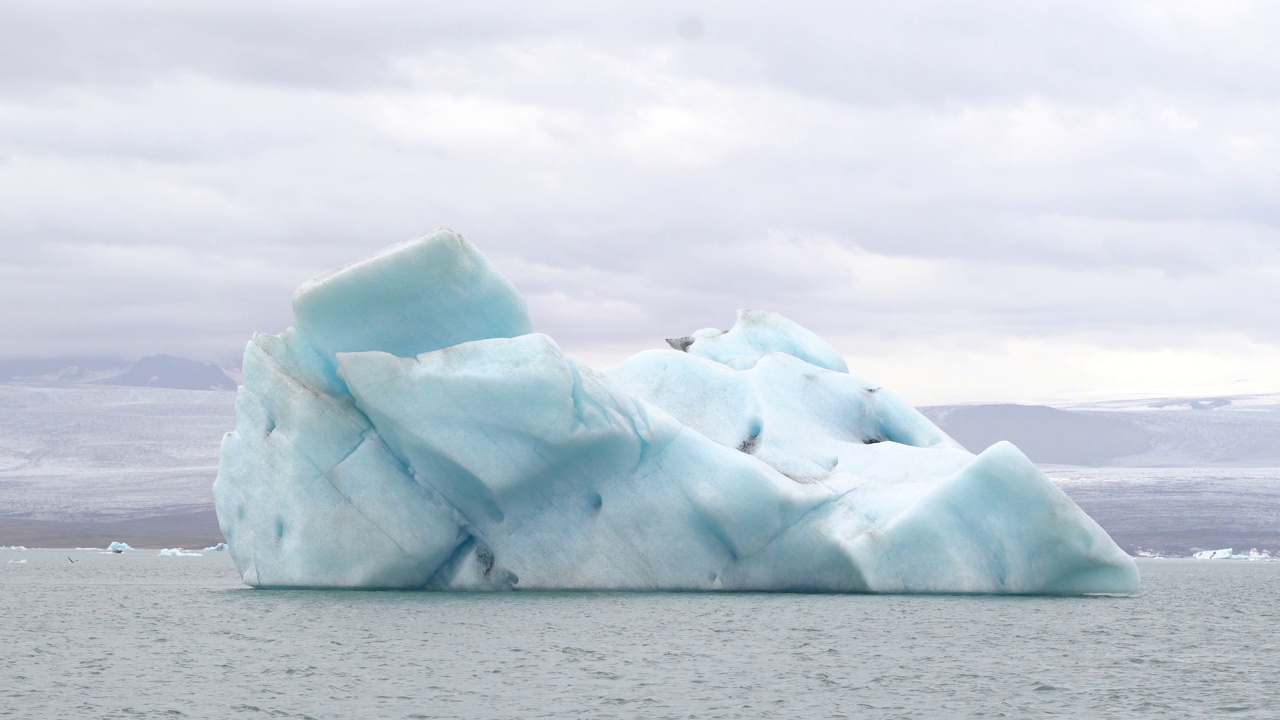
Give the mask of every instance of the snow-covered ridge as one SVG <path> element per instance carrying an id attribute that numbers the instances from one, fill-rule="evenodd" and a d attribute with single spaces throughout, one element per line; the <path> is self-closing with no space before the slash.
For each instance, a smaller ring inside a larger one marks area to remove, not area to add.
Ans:
<path id="1" fill-rule="evenodd" d="M 918 592 L 1133 592 L 1139 587 L 1135 564 L 1015 447 L 1002 442 L 974 457 L 889 390 L 850 375 L 836 351 L 807 330 L 773 313 L 743 311 L 731 331 L 698 331 L 673 343 L 679 349 L 646 351 L 603 373 L 567 357 L 550 337 L 532 332 L 523 299 L 474 247 L 452 232 L 440 231 L 307 282 L 294 297 L 295 327 L 278 336 L 256 335 L 246 349 L 235 431 L 225 437 L 214 494 L 223 534 L 245 582 L 257 586 L 495 589 L 613 588 Z"/>

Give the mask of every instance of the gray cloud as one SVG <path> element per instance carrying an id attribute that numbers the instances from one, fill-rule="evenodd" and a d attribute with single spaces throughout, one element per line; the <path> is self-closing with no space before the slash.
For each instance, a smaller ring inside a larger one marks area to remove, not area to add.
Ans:
<path id="1" fill-rule="evenodd" d="M 837 3 L 579 3 L 462 5 L 405 3 L 7 3 L 0 18 L 0 356 L 169 352 L 216 360 L 234 356 L 252 331 L 286 326 L 291 289 L 312 274 L 445 224 L 479 244 L 529 296 L 537 323 L 572 351 L 607 360 L 695 328 L 730 323 L 736 307 L 776 308 L 870 360 L 888 344 L 981 347 L 1027 337 L 1112 351 L 1212 352 L 1216 338 L 1231 336 L 1280 358 L 1280 172 L 1279 10 L 1266 3 L 900 3 L 889 6 Z"/>

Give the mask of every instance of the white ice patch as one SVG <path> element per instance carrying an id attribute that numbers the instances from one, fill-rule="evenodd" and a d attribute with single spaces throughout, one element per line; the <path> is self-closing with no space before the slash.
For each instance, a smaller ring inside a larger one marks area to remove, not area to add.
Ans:
<path id="1" fill-rule="evenodd" d="M 1229 559 L 1233 557 L 1233 548 L 1226 548 L 1224 549 L 1199 551 L 1193 554 L 1193 558 L 1199 560 L 1212 560 Z"/>
<path id="2" fill-rule="evenodd" d="M 975 457 L 888 389 L 850 375 L 840 353 L 806 329 L 774 313 L 743 311 L 730 331 L 700 330 L 601 374 L 565 355 L 552 338 L 532 332 L 523 300 L 479 252 L 454 233 L 443 230 L 307 282 L 294 298 L 297 327 L 278 336 L 256 335 L 246 349 L 235 431 L 225 437 L 214 492 L 221 529 L 243 580 L 253 586 L 463 589 L 634 589 L 1030 593 L 1136 592 L 1139 584 L 1134 561 L 1015 447 L 1000 442 Z"/>
<path id="3" fill-rule="evenodd" d="M 159 551 L 159 556 L 164 557 L 199 557 L 203 554 L 196 552 L 188 552 L 181 548 L 166 548 Z"/>

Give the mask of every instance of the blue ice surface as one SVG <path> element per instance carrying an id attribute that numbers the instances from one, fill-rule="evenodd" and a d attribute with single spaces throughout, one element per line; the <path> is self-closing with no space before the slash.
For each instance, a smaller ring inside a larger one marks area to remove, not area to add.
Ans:
<path id="1" fill-rule="evenodd" d="M 296 326 L 278 336 L 257 334 L 246 348 L 235 430 L 225 436 L 214 493 L 221 527 L 243 582 L 256 587 L 392 588 L 446 590 L 579 589 L 1081 594 L 1137 592 L 1140 583 L 1134 561 L 1015 447 L 1000 442 L 975 457 L 892 392 L 850 374 L 840 353 L 809 331 L 773 312 L 742 311 L 729 331 L 701 330 L 602 372 L 583 366 L 532 327 L 520 295 L 474 247 L 454 232 L 441 230 L 307 282 L 294 297 Z"/>

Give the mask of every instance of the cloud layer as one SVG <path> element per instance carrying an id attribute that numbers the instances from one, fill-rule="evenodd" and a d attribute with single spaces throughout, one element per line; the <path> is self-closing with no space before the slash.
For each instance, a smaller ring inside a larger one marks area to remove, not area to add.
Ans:
<path id="1" fill-rule="evenodd" d="M 739 306 L 779 310 L 834 341 L 855 368 L 919 399 L 1034 398 L 1078 392 L 1194 392 L 1235 382 L 1280 389 L 1280 243 L 1280 8 L 1271 3 L 1019 3 L 777 4 L 771 3 L 495 4 L 147 2 L 5 4 L 0 20 L 0 356 L 174 352 L 210 360 L 233 357 L 253 330 L 277 331 L 288 324 L 290 291 L 310 275 L 443 224 L 480 245 L 529 297 L 536 325 L 588 360 L 604 363 L 699 327 L 725 325 Z"/>

